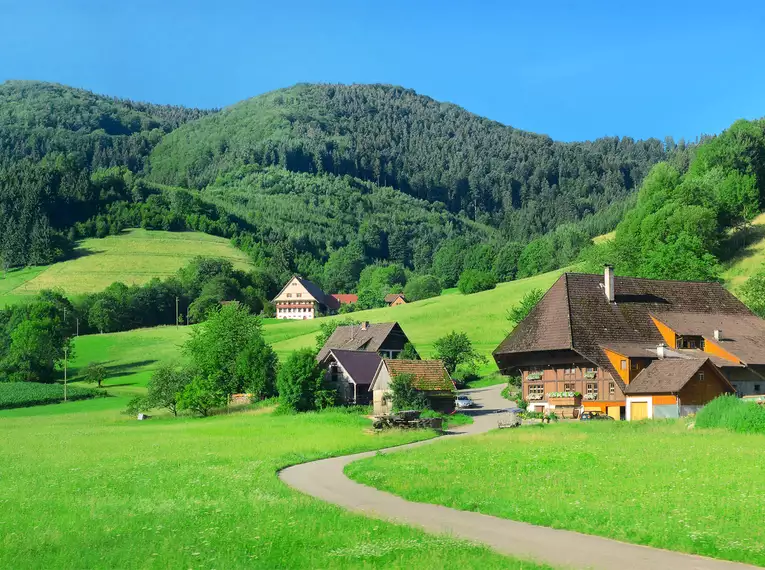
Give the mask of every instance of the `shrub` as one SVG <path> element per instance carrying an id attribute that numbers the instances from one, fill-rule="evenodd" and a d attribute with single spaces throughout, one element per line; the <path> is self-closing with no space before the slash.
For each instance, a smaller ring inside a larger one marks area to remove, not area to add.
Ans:
<path id="1" fill-rule="evenodd" d="M 414 387 L 414 376 L 410 374 L 398 374 L 391 380 L 392 406 L 394 411 L 405 410 L 422 410 L 428 408 L 428 402 L 424 394 Z"/>
<path id="2" fill-rule="evenodd" d="M 457 286 L 460 292 L 464 294 L 470 294 L 495 288 L 497 283 L 495 276 L 491 272 L 472 269 L 468 269 L 462 273 L 458 282 Z"/>
<path id="3" fill-rule="evenodd" d="M 544 295 L 544 292 L 538 289 L 532 289 L 526 293 L 519 303 L 508 311 L 507 318 L 514 327 L 524 319 L 525 319 Z"/>
<path id="4" fill-rule="evenodd" d="M 733 395 L 724 395 L 715 399 L 700 410 L 696 417 L 696 426 L 700 428 L 722 428 L 741 433 L 765 433 L 765 408 L 753 402 L 746 402 Z"/>
<path id="5" fill-rule="evenodd" d="M 0 409 L 6 409 L 27 407 L 64 402 L 64 386 L 60 384 L 47 384 L 28 382 L 11 382 L 9 383 L 0 383 Z M 91 389 L 72 387 L 67 387 L 67 400 L 72 401 L 107 396 L 104 392 Z"/>
<path id="6" fill-rule="evenodd" d="M 188 409 L 204 417 L 209 415 L 212 410 L 219 407 L 225 406 L 227 402 L 227 396 L 213 378 L 201 376 L 196 376 L 183 388 L 178 397 L 177 407 L 180 409 Z"/>
<path id="7" fill-rule="evenodd" d="M 486 362 L 486 358 L 475 350 L 466 334 L 453 331 L 447 335 L 436 340 L 434 344 L 435 354 L 435 359 L 442 360 L 447 371 L 452 374 L 460 364 L 466 364 L 470 370 L 474 370 L 477 366 Z"/>
<path id="8" fill-rule="evenodd" d="M 314 352 L 309 349 L 303 349 L 293 352 L 278 372 L 277 383 L 280 405 L 284 411 L 308 411 L 317 408 L 317 396 L 321 406 L 326 403 L 325 396 L 322 390 L 322 383 L 323 373 L 316 360 Z"/>
<path id="9" fill-rule="evenodd" d="M 415 348 L 413 344 L 407 342 L 404 346 L 402 351 L 398 356 L 399 359 L 408 360 L 420 360 L 420 357 Z"/>
<path id="10" fill-rule="evenodd" d="M 408 302 L 412 302 L 429 298 L 435 297 L 441 294 L 442 286 L 440 280 L 436 277 L 432 275 L 423 275 L 410 279 L 404 289 L 404 294 Z"/>

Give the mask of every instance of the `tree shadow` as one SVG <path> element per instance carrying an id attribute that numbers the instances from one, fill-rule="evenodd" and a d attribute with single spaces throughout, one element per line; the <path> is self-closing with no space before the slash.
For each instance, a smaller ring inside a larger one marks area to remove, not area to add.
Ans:
<path id="1" fill-rule="evenodd" d="M 109 365 L 113 361 L 100 362 L 106 368 L 106 377 L 105 381 L 126 376 L 129 376 L 141 371 L 146 367 L 158 362 L 155 358 L 149 360 L 135 361 L 121 364 Z M 72 376 L 78 376 L 84 373 L 85 369 L 87 368 L 87 364 L 80 367 L 71 369 Z M 118 385 L 110 385 L 110 387 L 133 385 L 133 383 Z"/>
<path id="2" fill-rule="evenodd" d="M 752 225 L 737 231 L 722 241 L 720 251 L 720 260 L 724 262 L 731 263 L 752 255 L 754 251 L 753 246 L 758 242 L 765 238 L 765 225 Z"/>

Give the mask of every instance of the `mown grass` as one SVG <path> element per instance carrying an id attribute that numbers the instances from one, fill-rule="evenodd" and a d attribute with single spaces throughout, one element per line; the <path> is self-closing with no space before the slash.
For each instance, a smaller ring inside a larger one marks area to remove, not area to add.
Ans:
<path id="1" fill-rule="evenodd" d="M 238 268 L 245 270 L 251 268 L 247 255 L 231 245 L 229 240 L 197 232 L 168 232 L 130 229 L 117 236 L 111 236 L 101 239 L 86 239 L 79 242 L 76 252 L 76 258 L 44 267 L 29 268 L 10 273 L 7 280 L 0 279 L 0 306 L 31 296 L 43 289 L 59 289 L 70 295 L 97 292 L 118 281 L 128 284 L 144 284 L 154 277 L 166 278 L 188 263 L 193 257 L 201 255 L 228 259 Z"/>
<path id="2" fill-rule="evenodd" d="M 567 529 L 645 545 L 761 565 L 765 565 L 765 502 L 762 487 L 762 467 L 765 463 L 765 435 L 742 435 L 722 431 L 688 430 L 682 422 L 571 423 L 497 431 L 468 439 L 446 440 L 426 448 L 379 456 L 348 465 L 345 472 L 360 482 L 401 495 L 410 500 L 442 505 L 555 528 Z"/>
<path id="3" fill-rule="evenodd" d="M 470 544 L 349 513 L 291 490 L 277 479 L 277 469 L 311 459 L 390 446 L 432 436 L 431 432 L 403 432 L 371 433 L 368 421 L 359 415 L 335 412 L 279 417 L 264 411 L 196 419 L 134 421 L 106 409 L 85 414 L 69 413 L 30 417 L 3 416 L 3 436 L 0 440 L 0 568 L 286 568 L 539 568 Z"/>

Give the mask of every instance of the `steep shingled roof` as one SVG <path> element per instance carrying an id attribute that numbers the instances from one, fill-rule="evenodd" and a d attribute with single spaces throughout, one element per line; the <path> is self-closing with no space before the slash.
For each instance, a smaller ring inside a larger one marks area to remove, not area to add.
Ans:
<path id="1" fill-rule="evenodd" d="M 364 325 L 350 325 L 338 326 L 322 347 L 317 357 L 319 361 L 324 360 L 330 349 L 357 350 L 377 352 L 391 333 L 396 332 L 406 336 L 397 322 L 386 323 L 368 324 L 365 331 Z"/>
<path id="2" fill-rule="evenodd" d="M 683 359 L 672 358 L 653 361 L 650 365 L 639 373 L 625 389 L 625 393 L 629 395 L 638 394 L 670 393 L 678 393 L 709 360 L 705 359 Z M 725 378 L 713 365 L 710 369 L 727 385 L 732 393 L 733 389 Z"/>
<path id="3" fill-rule="evenodd" d="M 332 349 L 329 353 L 325 361 L 333 356 L 351 377 L 352 381 L 358 385 L 363 385 L 368 387 L 371 383 L 382 359 L 376 352 L 372 352 Z"/>
<path id="4" fill-rule="evenodd" d="M 609 302 L 604 293 L 603 275 L 566 273 L 556 282 L 538 304 L 494 352 L 495 360 L 505 362 L 505 368 L 512 365 L 513 356 L 529 352 L 572 349 L 590 361 L 610 371 L 623 390 L 625 385 L 605 355 L 602 345 L 642 345 L 663 343 L 663 338 L 653 322 L 651 314 L 703 313 L 733 316 L 747 320 L 753 316 L 750 310 L 718 283 L 655 280 L 615 276 L 615 302 Z"/>
<path id="5" fill-rule="evenodd" d="M 387 294 L 384 298 L 384 302 L 387 303 L 391 303 L 395 301 L 399 298 L 404 298 L 402 299 L 406 300 L 404 294 L 402 293 L 390 293 L 392 294 Z"/>
<path id="6" fill-rule="evenodd" d="M 438 360 L 416 360 L 384 359 L 384 363 L 388 368 L 391 378 L 403 374 L 411 374 L 415 379 L 413 383 L 415 388 L 422 391 L 455 391 L 455 385 L 444 366 L 442 361 Z"/>

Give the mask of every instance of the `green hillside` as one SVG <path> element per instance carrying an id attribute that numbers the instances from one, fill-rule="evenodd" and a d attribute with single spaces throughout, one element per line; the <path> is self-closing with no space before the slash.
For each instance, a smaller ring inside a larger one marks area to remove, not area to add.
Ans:
<path id="1" fill-rule="evenodd" d="M 467 333 L 478 350 L 488 357 L 509 331 L 510 326 L 506 318 L 506 311 L 516 304 L 528 290 L 535 288 L 546 290 L 562 272 L 559 271 L 499 285 L 496 289 L 471 295 L 451 294 L 396 307 L 357 312 L 351 315 L 354 319 L 375 322 L 398 321 L 423 357 L 432 356 L 434 340 L 454 330 Z M 73 374 L 77 377 L 77 369 L 92 361 L 104 362 L 110 371 L 110 378 L 105 385 L 115 387 L 110 393 L 129 393 L 146 384 L 152 371 L 159 362 L 181 358 L 181 347 L 190 332 L 190 327 L 159 327 L 111 334 L 81 336 L 75 340 L 75 357 L 72 362 Z M 293 321 L 267 319 L 264 323 L 265 340 L 273 346 L 282 361 L 295 349 L 314 346 L 321 320 Z M 495 370 L 495 365 L 490 361 L 485 371 Z"/>
<path id="2" fill-rule="evenodd" d="M 665 157 L 665 146 L 658 140 L 635 141 L 629 138 L 605 138 L 583 143 L 558 143 L 546 136 L 521 131 L 475 115 L 455 105 L 440 102 L 401 87 L 386 85 L 349 85 L 301 84 L 249 99 L 183 126 L 163 139 L 150 155 L 150 178 L 161 183 L 201 189 L 215 183 L 220 176 L 237 171 L 244 165 L 278 166 L 298 172 L 346 175 L 398 189 L 415 197 L 444 204 L 451 213 L 460 213 L 502 228 L 515 239 L 527 239 L 550 231 L 561 223 L 575 221 L 623 199 L 635 189 L 653 164 Z"/>
<path id="3" fill-rule="evenodd" d="M 133 229 L 116 236 L 87 239 L 78 243 L 76 258 L 44 267 L 36 267 L 10 271 L 5 280 L 0 278 L 0 306 L 21 300 L 44 289 L 59 289 L 70 295 L 98 292 L 115 282 L 122 282 L 129 285 L 146 283 L 153 278 L 164 278 L 172 275 L 196 256 L 205 256 L 223 258 L 232 262 L 236 268 L 247 270 L 251 268 L 247 255 L 232 246 L 229 240 L 195 232 L 170 232 Z"/>
<path id="4" fill-rule="evenodd" d="M 752 221 L 752 229 L 749 233 L 750 238 L 730 261 L 726 264 L 723 276 L 728 286 L 735 290 L 745 282 L 747 278 L 758 272 L 765 270 L 765 214 L 761 214 Z"/>

